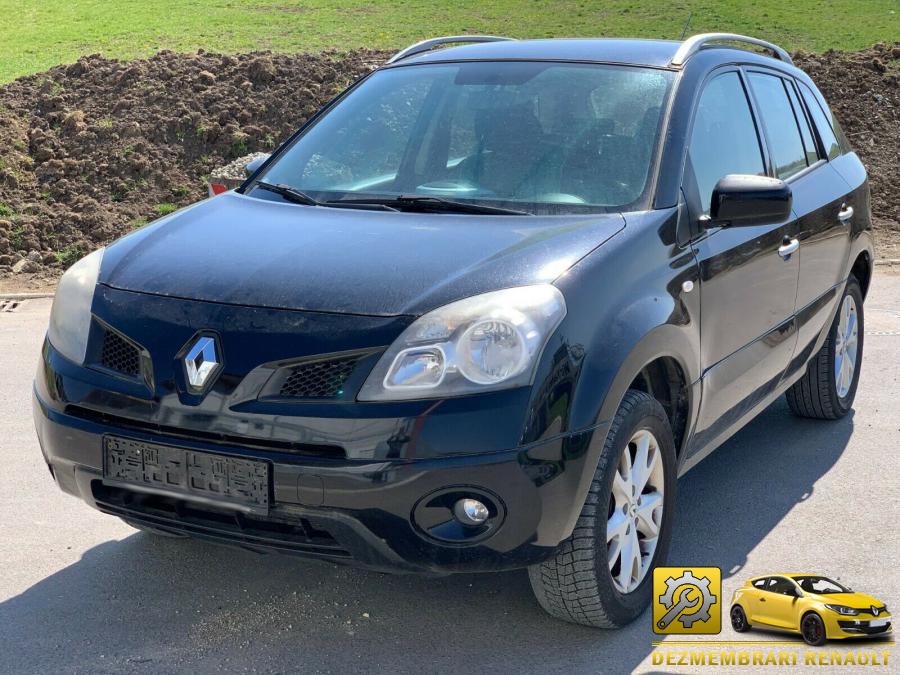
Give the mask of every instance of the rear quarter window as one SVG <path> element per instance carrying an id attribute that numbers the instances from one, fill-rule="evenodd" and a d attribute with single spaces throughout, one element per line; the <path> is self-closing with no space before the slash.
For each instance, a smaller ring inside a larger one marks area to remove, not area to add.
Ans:
<path id="1" fill-rule="evenodd" d="M 837 137 L 841 133 L 839 125 L 830 110 L 826 114 L 817 98 L 805 83 L 799 82 L 800 90 L 817 130 L 828 159 L 834 159 L 842 153 L 841 145 Z"/>

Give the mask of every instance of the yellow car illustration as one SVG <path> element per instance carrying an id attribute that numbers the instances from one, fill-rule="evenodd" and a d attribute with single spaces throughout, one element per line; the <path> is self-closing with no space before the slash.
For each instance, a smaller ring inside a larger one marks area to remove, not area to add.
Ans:
<path id="1" fill-rule="evenodd" d="M 885 634 L 892 630 L 892 621 L 886 605 L 869 595 L 856 592 L 824 576 L 813 574 L 776 574 L 751 578 L 733 594 L 730 612 L 731 624 L 735 631 L 744 632 L 755 626 L 777 629 L 800 634 L 807 643 L 813 646 L 823 645 L 828 639 L 838 639 Z"/>

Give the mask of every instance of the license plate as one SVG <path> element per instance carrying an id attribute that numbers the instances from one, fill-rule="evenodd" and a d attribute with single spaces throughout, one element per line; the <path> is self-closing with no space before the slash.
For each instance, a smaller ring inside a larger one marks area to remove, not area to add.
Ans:
<path id="1" fill-rule="evenodd" d="M 878 620 L 870 620 L 869 622 L 869 626 L 872 627 L 878 627 L 887 625 L 888 621 L 887 619 L 880 619 Z"/>
<path id="2" fill-rule="evenodd" d="M 269 504 L 269 462 L 245 459 L 106 435 L 103 440 L 104 450 L 104 482 L 147 491 L 181 494 L 200 500 L 252 511 L 267 511 Z"/>

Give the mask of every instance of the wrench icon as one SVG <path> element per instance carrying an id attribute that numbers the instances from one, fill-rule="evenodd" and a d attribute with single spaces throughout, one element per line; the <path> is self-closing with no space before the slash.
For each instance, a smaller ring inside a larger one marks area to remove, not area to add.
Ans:
<path id="1" fill-rule="evenodd" d="M 677 618 L 677 617 L 683 610 L 694 607 L 700 602 L 701 597 L 697 597 L 691 602 L 688 597 L 694 592 L 694 589 L 687 589 L 681 596 L 678 602 L 670 609 L 666 613 L 659 621 L 657 625 L 660 629 L 664 629 Z"/>

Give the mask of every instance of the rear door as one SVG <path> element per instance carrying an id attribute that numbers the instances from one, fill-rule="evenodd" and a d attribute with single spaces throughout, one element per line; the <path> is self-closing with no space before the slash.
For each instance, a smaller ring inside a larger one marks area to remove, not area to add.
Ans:
<path id="1" fill-rule="evenodd" d="M 747 227 L 710 227 L 693 242 L 700 269 L 701 315 L 701 363 L 703 371 L 703 395 L 691 453 L 698 453 L 726 435 L 759 402 L 778 385 L 793 352 L 796 335 L 793 323 L 799 271 L 798 255 L 782 255 L 779 249 L 795 238 L 797 223 L 791 220 Z M 714 184 L 726 174 L 771 175 L 768 153 L 748 99 L 746 79 L 738 68 L 717 71 L 705 84 L 697 104 L 685 170 L 684 195 L 693 220 L 708 213 Z"/>
<path id="2" fill-rule="evenodd" d="M 797 358 L 786 375 L 804 367 L 814 348 L 816 339 L 830 316 L 838 297 L 836 286 L 842 279 L 850 249 L 849 227 L 854 211 L 848 202 L 850 190 L 849 185 L 828 160 L 828 153 L 839 146 L 829 143 L 827 150 L 815 131 L 808 104 L 804 101 L 794 79 L 774 71 L 754 68 L 748 71 L 748 78 L 769 143 L 776 175 L 786 181 L 792 189 L 794 214 L 798 225 L 795 235 L 800 244 L 799 257 L 800 270 L 796 303 L 798 337 L 796 349 Z"/>

